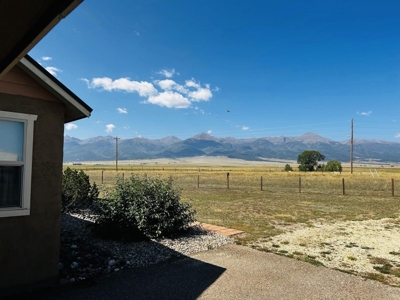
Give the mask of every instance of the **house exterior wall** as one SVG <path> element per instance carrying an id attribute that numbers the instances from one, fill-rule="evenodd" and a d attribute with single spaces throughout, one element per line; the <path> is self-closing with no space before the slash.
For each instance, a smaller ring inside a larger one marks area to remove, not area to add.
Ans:
<path id="1" fill-rule="evenodd" d="M 0 92 L 0 110 L 21 113 L 39 115 L 34 126 L 31 201 L 31 210 L 29 216 L 12 217 L 0 218 L 0 290 L 6 291 L 12 287 L 16 290 L 20 286 L 42 283 L 49 283 L 57 278 L 60 242 L 61 192 L 64 123 L 65 115 L 65 107 L 62 102 L 51 99 L 44 100 L 20 95 L 8 94 Z M 49 93 L 44 98 L 53 96 Z"/>

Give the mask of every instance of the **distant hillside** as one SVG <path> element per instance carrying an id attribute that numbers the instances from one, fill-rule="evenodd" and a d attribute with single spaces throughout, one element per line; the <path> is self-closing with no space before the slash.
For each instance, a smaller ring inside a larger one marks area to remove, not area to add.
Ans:
<path id="1" fill-rule="evenodd" d="M 199 156 L 224 156 L 249 160 L 261 160 L 269 158 L 296 160 L 298 155 L 305 150 L 316 150 L 325 155 L 327 161 L 333 159 L 345 162 L 349 161 L 350 141 L 337 142 L 312 133 L 308 133 L 295 137 L 268 137 L 244 139 L 236 139 L 231 137 L 223 138 L 216 138 L 206 133 L 202 133 L 184 140 L 171 136 L 161 139 L 132 138 L 119 140 L 119 159 L 123 160 L 136 159 L 167 158 L 175 158 Z M 100 136 L 82 140 L 65 135 L 64 140 L 64 162 L 85 161 L 110 160 L 115 159 L 115 139 L 111 136 Z M 362 161 L 391 162 L 400 162 L 400 143 L 372 140 L 355 140 L 354 159 Z"/>

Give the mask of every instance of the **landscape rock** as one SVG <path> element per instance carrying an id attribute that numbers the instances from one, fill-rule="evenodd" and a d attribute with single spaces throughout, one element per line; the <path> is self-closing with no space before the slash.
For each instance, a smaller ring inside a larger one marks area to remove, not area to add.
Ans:
<path id="1" fill-rule="evenodd" d="M 124 243 L 116 241 L 99 239 L 92 232 L 91 227 L 95 218 L 87 212 L 78 214 L 78 213 L 71 214 L 63 213 L 61 220 L 61 243 L 59 269 L 59 283 L 64 284 L 76 282 L 96 282 L 98 277 L 107 276 L 112 273 L 121 272 L 127 269 L 155 264 L 170 259 L 179 257 L 193 253 L 209 250 L 211 244 L 213 248 L 233 243 L 233 239 L 205 231 L 200 228 L 191 228 L 188 233 L 173 239 L 162 239 L 140 242 Z"/>

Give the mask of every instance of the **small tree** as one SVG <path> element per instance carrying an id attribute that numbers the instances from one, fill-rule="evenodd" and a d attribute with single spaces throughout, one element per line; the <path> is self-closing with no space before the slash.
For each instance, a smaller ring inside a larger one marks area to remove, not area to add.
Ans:
<path id="1" fill-rule="evenodd" d="M 336 160 L 332 160 L 328 162 L 324 168 L 325 171 L 332 172 L 342 172 L 342 167 L 341 162 L 340 162 Z"/>
<path id="2" fill-rule="evenodd" d="M 82 171 L 73 170 L 68 167 L 68 168 L 64 170 L 62 177 L 62 211 L 69 210 L 75 208 L 79 206 L 83 206 L 92 204 L 98 197 L 99 193 L 98 189 L 95 183 L 91 186 L 89 176 Z"/>
<path id="3" fill-rule="evenodd" d="M 299 163 L 299 170 L 304 172 L 309 171 L 314 171 L 318 166 L 318 161 L 324 160 L 325 158 L 326 157 L 319 152 L 315 150 L 307 150 L 303 152 L 298 156 L 297 163 Z"/>
<path id="4" fill-rule="evenodd" d="M 284 169 L 286 172 L 293 171 L 292 167 L 288 164 L 286 164 L 285 167 L 285 169 Z"/>

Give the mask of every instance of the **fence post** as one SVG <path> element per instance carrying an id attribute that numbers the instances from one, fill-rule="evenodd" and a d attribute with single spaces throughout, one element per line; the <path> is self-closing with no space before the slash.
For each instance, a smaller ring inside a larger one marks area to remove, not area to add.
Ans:
<path id="1" fill-rule="evenodd" d="M 122 180 L 124 184 L 124 173 L 122 173 Z"/>
<path id="2" fill-rule="evenodd" d="M 299 193 L 301 193 L 301 176 L 299 176 Z"/>
<path id="3" fill-rule="evenodd" d="M 394 198 L 394 180 L 392 177 L 392 195 Z"/>
<path id="4" fill-rule="evenodd" d="M 227 189 L 229 189 L 229 172 L 227 172 Z"/>
<path id="5" fill-rule="evenodd" d="M 103 185 L 104 179 L 104 170 L 102 170 L 102 175 L 101 182 Z"/>
<path id="6" fill-rule="evenodd" d="M 199 188 L 199 179 L 200 175 L 198 175 L 197 178 L 197 188 Z"/>
<path id="7" fill-rule="evenodd" d="M 261 192 L 263 189 L 263 178 L 261 175 L 261 179 L 260 183 L 261 187 Z"/>
<path id="8" fill-rule="evenodd" d="M 345 180 L 346 179 L 342 178 L 342 183 L 343 195 L 345 195 Z"/>

